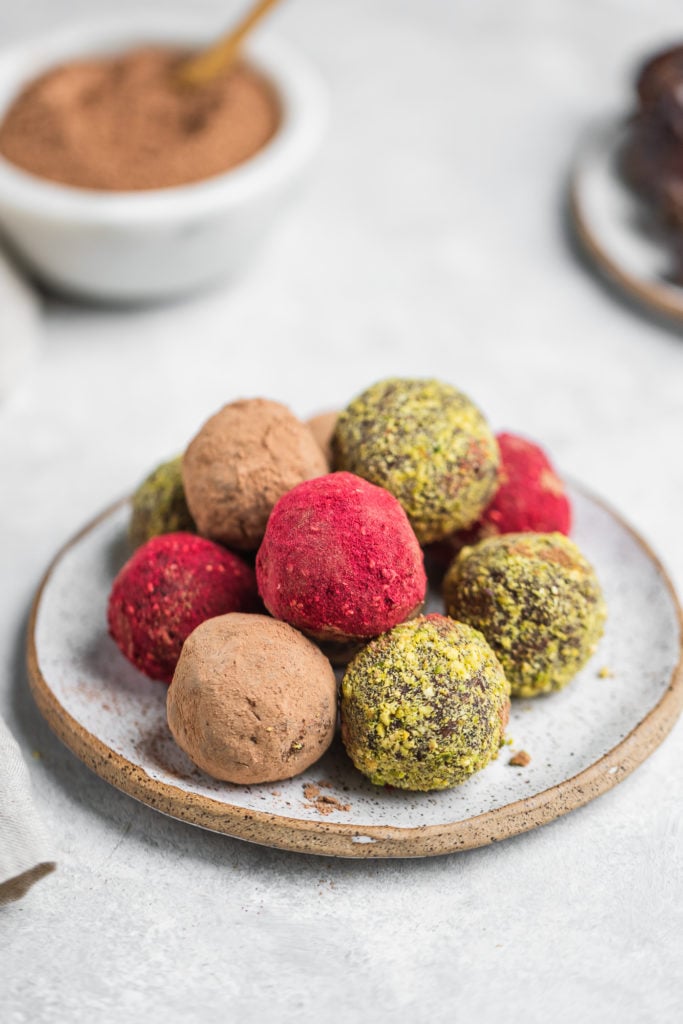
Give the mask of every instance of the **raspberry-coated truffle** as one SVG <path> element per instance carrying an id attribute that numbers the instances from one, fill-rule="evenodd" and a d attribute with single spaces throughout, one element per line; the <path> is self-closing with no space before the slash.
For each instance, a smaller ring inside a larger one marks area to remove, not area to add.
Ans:
<path id="1" fill-rule="evenodd" d="M 496 489 L 499 457 L 496 441 L 480 411 L 463 392 L 437 380 L 395 379 L 379 381 L 362 393 L 340 414 L 332 441 L 335 468 L 353 472 L 390 491 L 402 504 L 420 541 L 424 543 L 440 540 L 457 530 L 471 526 L 483 511 Z"/>
<path id="2" fill-rule="evenodd" d="M 227 614 L 203 622 L 186 640 L 167 697 L 168 724 L 177 743 L 200 768 L 217 779 L 244 784 L 268 782 L 289 778 L 305 770 L 323 754 L 333 739 L 337 709 L 337 689 L 333 669 L 318 647 L 290 626 L 262 615 Z"/>
<path id="3" fill-rule="evenodd" d="M 529 440 L 510 433 L 500 433 L 497 438 L 501 459 L 498 490 L 472 530 L 453 535 L 454 546 L 458 549 L 465 543 L 473 543 L 490 535 L 521 532 L 558 532 L 568 535 L 571 523 L 571 506 L 563 485 L 543 449 Z"/>
<path id="4" fill-rule="evenodd" d="M 182 458 L 179 456 L 160 465 L 142 482 L 133 495 L 129 535 L 132 546 L 137 547 L 154 536 L 172 532 L 195 532 L 195 527 L 186 502 L 182 479 L 181 464 Z"/>
<path id="5" fill-rule="evenodd" d="M 400 504 L 389 492 L 349 473 L 337 472 L 300 484 L 276 502 L 255 562 L 259 592 L 271 614 L 322 640 L 342 643 L 350 639 L 373 637 L 402 621 L 421 607 L 425 595 L 426 579 L 420 545 Z"/>
<path id="6" fill-rule="evenodd" d="M 489 536 L 517 532 L 560 532 L 568 535 L 571 524 L 571 506 L 563 485 L 546 454 L 537 444 L 509 432 L 496 435 L 500 453 L 499 486 L 492 500 L 478 521 L 470 529 L 458 531 L 443 541 L 428 545 L 425 550 L 425 559 L 429 576 L 438 586 L 455 556 L 461 549 Z"/>
<path id="7" fill-rule="evenodd" d="M 560 533 L 520 533 L 491 537 L 462 550 L 445 576 L 443 589 L 447 613 L 481 631 L 497 655 L 510 682 L 513 696 L 529 697 L 564 687 L 591 656 L 603 632 L 606 613 L 603 595 L 595 571 L 573 542 Z"/>
<path id="8" fill-rule="evenodd" d="M 210 617 L 233 611 L 253 611 L 259 606 L 254 573 L 239 557 L 207 539 L 189 533 L 177 532 L 152 538 L 136 550 L 114 579 L 108 603 L 108 622 L 110 634 L 122 652 L 141 672 L 154 679 L 170 682 L 184 641 L 196 626 Z"/>
<path id="9" fill-rule="evenodd" d="M 444 789 L 459 784 L 498 756 L 509 714 L 509 686 L 502 668 L 483 636 L 470 626 L 439 615 L 427 615 L 398 626 L 369 643 L 351 662 L 342 680 L 341 706 L 342 738 L 352 762 L 374 783 L 412 790 Z"/>
<path id="10" fill-rule="evenodd" d="M 259 398 L 236 401 L 225 406 L 207 421 L 190 443 L 183 457 L 182 473 L 187 502 L 200 533 L 227 546 L 242 550 L 255 550 L 261 541 L 269 514 L 278 498 L 300 482 L 326 473 L 328 468 L 325 458 L 308 427 L 281 403 Z"/>

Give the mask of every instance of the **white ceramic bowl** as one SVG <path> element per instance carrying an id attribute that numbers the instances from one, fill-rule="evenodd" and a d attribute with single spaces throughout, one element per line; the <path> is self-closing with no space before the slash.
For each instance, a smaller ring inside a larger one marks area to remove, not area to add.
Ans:
<path id="1" fill-rule="evenodd" d="M 316 73 L 283 43 L 259 36 L 246 48 L 249 61 L 264 73 L 276 89 L 282 108 L 282 121 L 275 137 L 252 158 L 226 173 L 198 183 L 143 192 L 116 193 L 67 187 L 29 174 L 0 157 L 0 230 L 30 270 L 40 279 L 56 290 L 100 301 L 129 302 L 153 301 L 185 294 L 234 274 L 246 264 L 301 182 L 317 150 L 325 129 L 327 106 L 324 86 Z M 206 23 L 183 17 L 168 18 L 157 15 L 81 26 L 20 45 L 0 55 L 0 118 L 23 85 L 41 72 L 70 58 L 117 52 L 146 43 L 198 46 L 208 40 Z"/>

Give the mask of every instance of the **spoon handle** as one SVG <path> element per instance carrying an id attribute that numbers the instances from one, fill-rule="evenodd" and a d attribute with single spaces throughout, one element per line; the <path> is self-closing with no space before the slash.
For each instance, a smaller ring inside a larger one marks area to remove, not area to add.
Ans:
<path id="1" fill-rule="evenodd" d="M 195 56 L 183 62 L 178 72 L 179 79 L 184 85 L 199 86 L 208 82 L 222 72 L 228 70 L 238 57 L 243 40 L 261 19 L 280 0 L 258 0 L 234 28 L 215 43 Z"/>

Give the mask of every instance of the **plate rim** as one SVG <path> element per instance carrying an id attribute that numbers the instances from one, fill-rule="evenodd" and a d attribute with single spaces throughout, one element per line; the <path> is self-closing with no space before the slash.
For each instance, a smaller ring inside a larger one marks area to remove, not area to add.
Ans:
<path id="1" fill-rule="evenodd" d="M 673 602 L 679 634 L 678 657 L 661 698 L 621 741 L 582 771 L 538 793 L 455 822 L 409 827 L 390 825 L 357 825 L 341 822 L 313 821 L 227 804 L 152 778 L 140 767 L 116 752 L 82 725 L 62 705 L 40 670 L 35 637 L 37 618 L 43 593 L 61 559 L 84 537 L 131 499 L 128 495 L 106 507 L 63 544 L 49 564 L 33 597 L 26 635 L 26 655 L 29 685 L 38 709 L 61 742 L 92 771 L 111 785 L 142 803 L 173 818 L 219 833 L 262 845 L 296 852 L 350 858 L 374 859 L 435 856 L 485 846 L 534 829 L 584 805 L 613 788 L 643 762 L 665 740 L 683 709 L 683 613 L 673 582 L 652 547 L 617 510 L 582 485 L 572 482 L 575 488 L 615 519 L 632 537 L 654 565 Z"/>
<path id="2" fill-rule="evenodd" d="M 581 188 L 584 171 L 584 161 L 595 145 L 597 138 L 609 130 L 611 137 L 624 128 L 629 118 L 629 112 L 599 119 L 589 126 L 580 142 L 570 170 L 568 185 L 568 206 L 570 219 L 580 243 L 598 271 L 627 295 L 635 299 L 652 311 L 683 323 L 683 289 L 671 284 L 644 279 L 631 273 L 611 257 L 603 245 L 600 235 L 593 230 L 582 199 Z M 610 141 L 610 151 L 613 144 L 613 137 Z"/>

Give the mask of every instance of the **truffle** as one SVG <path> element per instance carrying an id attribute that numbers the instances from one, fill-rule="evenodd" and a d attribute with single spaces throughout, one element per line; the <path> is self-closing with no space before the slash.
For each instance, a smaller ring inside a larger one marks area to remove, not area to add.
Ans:
<path id="1" fill-rule="evenodd" d="M 568 535 L 571 523 L 571 506 L 563 485 L 546 454 L 537 444 L 513 434 L 504 433 L 496 435 L 500 453 L 499 485 L 492 500 L 476 523 L 468 529 L 459 531 L 442 541 L 427 545 L 425 549 L 425 559 L 428 575 L 435 586 L 440 586 L 444 574 L 456 555 L 463 547 L 474 544 L 488 536 L 516 532 L 560 532 Z"/>
<path id="2" fill-rule="evenodd" d="M 133 495 L 129 534 L 129 538 L 133 547 L 138 547 L 152 537 L 171 532 L 195 532 L 195 525 L 188 508 L 183 487 L 181 467 L 181 455 L 160 465 L 142 482 Z"/>
<path id="3" fill-rule="evenodd" d="M 679 284 L 683 270 L 683 248 L 680 235 L 683 219 L 683 47 L 679 44 L 649 57 L 639 69 L 636 80 L 637 108 L 626 124 L 617 158 L 619 168 L 625 180 L 645 205 L 643 225 L 654 239 L 669 248 L 674 261 L 669 275 Z"/>
<path id="4" fill-rule="evenodd" d="M 113 581 L 108 604 L 108 624 L 110 634 L 123 654 L 142 672 L 151 678 L 167 682 L 171 680 L 184 640 L 205 619 L 231 611 L 252 611 L 259 607 L 254 573 L 239 557 L 207 539 L 188 533 L 176 532 L 152 538 L 135 551 Z"/>
<path id="5" fill-rule="evenodd" d="M 351 662 L 342 680 L 341 705 L 342 739 L 355 766 L 375 784 L 412 790 L 444 789 L 461 783 L 498 756 L 509 714 L 509 686 L 502 668 L 483 636 L 470 626 L 439 615 L 427 615 L 398 626 L 369 643 Z"/>
<path id="6" fill-rule="evenodd" d="M 592 654 L 603 631 L 606 614 L 604 599 L 595 571 L 572 541 L 559 533 L 517 533 L 488 538 L 461 551 L 444 578 L 444 597 L 448 614 L 471 625 L 482 632 L 496 653 L 510 682 L 513 696 L 527 697 L 563 688 Z"/>
<path id="7" fill-rule="evenodd" d="M 374 637 L 414 614 L 424 602 L 426 581 L 421 548 L 400 503 L 387 491 L 347 472 L 338 472 L 299 484 L 279 500 L 272 511 L 256 561 L 258 589 L 269 612 L 323 641 L 346 643 L 351 639 Z"/>
<path id="8" fill-rule="evenodd" d="M 440 540 L 457 530 L 471 526 L 486 507 L 496 488 L 499 457 L 496 441 L 481 413 L 467 396 L 453 387 L 436 380 L 394 379 L 379 381 L 361 394 L 340 414 L 332 441 L 335 468 L 353 472 L 390 491 L 402 504 L 420 541 L 424 543 Z"/>
<path id="9" fill-rule="evenodd" d="M 666 98 L 670 99 L 667 107 L 662 108 L 662 114 L 674 115 L 681 110 L 681 98 L 676 93 L 683 79 L 683 47 L 680 43 L 652 54 L 642 63 L 637 73 L 635 87 L 641 104 L 645 107 L 657 104 Z M 672 128 L 677 123 L 673 121 Z"/>
<path id="10" fill-rule="evenodd" d="M 571 506 L 563 485 L 544 451 L 537 444 L 511 433 L 500 433 L 497 437 L 501 460 L 498 489 L 477 523 L 468 531 L 455 534 L 452 541 L 456 550 L 491 535 L 524 532 L 559 532 L 568 535 L 571 523 Z"/>
<path id="11" fill-rule="evenodd" d="M 308 419 L 306 423 L 323 453 L 330 468 L 332 467 L 333 457 L 331 443 L 337 420 L 339 415 L 337 411 L 329 411 L 314 416 Z"/>
<path id="12" fill-rule="evenodd" d="M 289 778 L 305 770 L 323 754 L 332 741 L 336 720 L 337 694 L 333 668 L 317 647 L 289 625 L 261 615 L 226 614 L 204 622 L 187 638 L 167 696 L 168 725 L 176 741 L 198 767 L 219 780 L 243 784 L 270 782 Z"/>
<path id="13" fill-rule="evenodd" d="M 190 443 L 183 457 L 182 473 L 188 505 L 201 534 L 236 549 L 251 550 L 257 548 L 262 538 L 270 511 L 278 498 L 300 482 L 326 473 L 328 468 L 324 457 L 309 429 L 282 404 L 265 399 L 257 398 L 237 401 L 225 406 L 207 421 Z"/>

